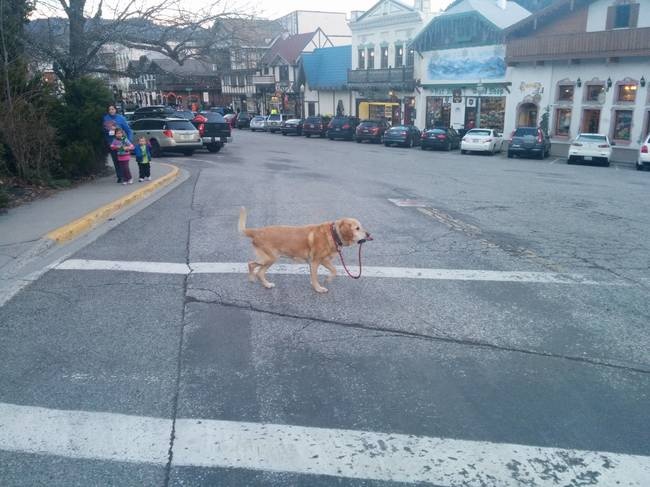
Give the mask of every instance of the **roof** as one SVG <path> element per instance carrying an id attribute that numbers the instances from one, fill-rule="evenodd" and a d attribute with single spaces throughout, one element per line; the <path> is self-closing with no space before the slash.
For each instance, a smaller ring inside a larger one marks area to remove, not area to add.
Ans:
<path id="1" fill-rule="evenodd" d="M 347 82 L 347 71 L 350 69 L 352 60 L 352 45 L 316 49 L 311 53 L 304 54 L 302 59 L 303 63 L 303 68 L 308 85 L 312 89 L 341 89 L 345 87 Z"/>
<path id="2" fill-rule="evenodd" d="M 174 60 L 167 58 L 155 59 L 150 60 L 150 67 L 154 66 L 164 72 L 179 76 L 186 76 L 190 75 L 199 76 L 211 76 L 218 77 L 218 73 L 213 68 L 213 66 L 205 62 L 195 59 L 188 59 L 183 62 L 183 64 L 179 64 Z"/>
<path id="3" fill-rule="evenodd" d="M 396 6 L 397 11 L 401 11 L 416 12 L 416 9 L 413 7 L 405 4 L 397 0 L 388 0 L 388 4 L 389 3 L 393 4 L 395 8 Z M 358 22 L 365 18 L 373 12 L 379 5 L 383 4 L 387 0 L 380 0 L 375 4 L 354 20 L 354 22 Z"/>
<path id="4" fill-rule="evenodd" d="M 452 4 L 440 15 L 434 18 L 433 21 L 441 21 L 448 15 L 452 15 L 473 12 L 477 12 L 500 29 L 504 29 L 530 16 L 530 12 L 514 1 L 506 1 L 506 9 L 499 8 L 497 0 L 462 0 Z"/>
<path id="5" fill-rule="evenodd" d="M 531 24 L 542 22 L 552 21 L 554 15 L 564 9 L 575 10 L 582 7 L 583 5 L 593 3 L 594 0 L 556 0 L 546 7 L 508 27 L 505 33 L 509 33 L 518 30 Z"/>
<path id="6" fill-rule="evenodd" d="M 278 39 L 265 54 L 261 61 L 261 64 L 270 64 L 276 57 L 280 57 L 289 64 L 296 64 L 298 58 L 302 52 L 312 39 L 316 32 L 309 32 L 311 33 L 300 34 Z"/>

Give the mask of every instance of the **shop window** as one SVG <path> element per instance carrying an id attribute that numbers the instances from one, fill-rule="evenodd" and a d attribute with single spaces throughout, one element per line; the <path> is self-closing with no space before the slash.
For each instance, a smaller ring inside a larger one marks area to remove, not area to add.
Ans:
<path id="1" fill-rule="evenodd" d="M 586 92 L 586 101 L 600 103 L 604 103 L 605 89 L 604 85 L 598 84 L 587 85 Z"/>
<path id="2" fill-rule="evenodd" d="M 358 69 L 365 69 L 365 49 L 359 49 L 358 52 Z"/>
<path id="3" fill-rule="evenodd" d="M 385 47 L 381 47 L 381 63 L 380 68 L 384 69 L 388 68 L 388 48 L 387 46 Z"/>
<path id="4" fill-rule="evenodd" d="M 441 127 L 450 127 L 451 111 L 451 104 L 450 97 L 426 97 L 426 128 Z"/>
<path id="5" fill-rule="evenodd" d="M 280 66 L 279 67 L 279 80 L 282 81 L 289 81 L 289 66 L 287 65 L 282 65 Z"/>
<path id="6" fill-rule="evenodd" d="M 263 75 L 268 75 L 269 73 L 269 68 L 265 66 L 263 69 Z"/>
<path id="7" fill-rule="evenodd" d="M 574 90 L 574 86 L 572 85 L 560 85 L 558 88 L 558 100 L 561 101 L 573 101 Z"/>
<path id="8" fill-rule="evenodd" d="M 613 139 L 620 140 L 630 140 L 631 136 L 631 130 L 633 111 L 629 110 L 616 110 L 614 113 Z"/>
<path id="9" fill-rule="evenodd" d="M 581 132 L 586 133 L 599 133 L 599 127 L 601 110 L 588 109 L 583 111 L 583 119 L 582 123 Z"/>
<path id="10" fill-rule="evenodd" d="M 374 69 L 374 56 L 375 58 L 374 48 L 368 48 L 367 63 L 368 69 Z"/>
<path id="11" fill-rule="evenodd" d="M 404 50 L 403 46 L 399 45 L 395 45 L 395 67 L 401 67 L 403 64 L 403 58 Z"/>
<path id="12" fill-rule="evenodd" d="M 622 84 L 618 86 L 618 94 L 617 101 L 622 102 L 634 102 L 636 97 L 637 88 L 637 84 Z"/>
<path id="13" fill-rule="evenodd" d="M 570 131 L 571 117 L 572 111 L 571 109 L 557 109 L 556 114 L 555 135 L 562 136 L 570 136 Z"/>
<path id="14" fill-rule="evenodd" d="M 476 126 L 483 128 L 488 128 L 493 129 L 499 132 L 503 132 L 505 112 L 505 97 L 480 97 L 480 125 Z"/>
<path id="15" fill-rule="evenodd" d="M 308 116 L 311 117 L 315 116 L 315 107 L 316 103 L 314 102 L 308 102 Z"/>
<path id="16" fill-rule="evenodd" d="M 414 50 L 412 49 L 408 49 L 406 66 L 413 66 L 414 64 Z"/>

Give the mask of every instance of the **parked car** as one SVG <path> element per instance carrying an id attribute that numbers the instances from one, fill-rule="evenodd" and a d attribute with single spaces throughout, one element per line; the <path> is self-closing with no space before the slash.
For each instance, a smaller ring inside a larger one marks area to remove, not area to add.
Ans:
<path id="1" fill-rule="evenodd" d="M 309 138 L 312 135 L 316 135 L 320 137 L 325 137 L 327 133 L 328 127 L 332 117 L 322 116 L 314 116 L 306 118 L 303 125 L 303 135 Z"/>
<path id="2" fill-rule="evenodd" d="M 173 112 L 171 116 L 178 118 L 184 118 L 191 121 L 195 116 L 196 114 L 193 112 L 189 110 L 178 110 L 174 112 Z"/>
<path id="3" fill-rule="evenodd" d="M 646 168 L 650 168 L 650 134 L 646 136 L 640 148 L 639 153 L 636 164 L 636 170 L 643 170 Z"/>
<path id="4" fill-rule="evenodd" d="M 224 144 L 232 140 L 231 135 L 231 128 L 224 119 L 218 112 L 201 112 L 192 120 L 192 124 L 198 129 L 203 145 L 210 152 L 215 153 L 220 151 Z"/>
<path id="5" fill-rule="evenodd" d="M 459 148 L 461 138 L 454 128 L 448 127 L 450 128 L 433 128 L 422 131 L 420 144 L 422 150 L 433 149 L 442 149 L 448 151 Z"/>
<path id="6" fill-rule="evenodd" d="M 389 128 L 384 134 L 383 141 L 385 146 L 399 145 L 407 147 L 412 147 L 420 143 L 421 134 L 417 127 L 410 125 L 398 125 Z"/>
<path id="7" fill-rule="evenodd" d="M 233 113 L 233 110 L 227 107 L 220 106 L 210 107 L 209 111 L 214 112 L 216 112 L 224 116 L 227 114 Z"/>
<path id="8" fill-rule="evenodd" d="M 177 111 L 173 107 L 164 105 L 153 105 L 139 108 L 134 111 L 132 119 L 137 120 L 144 118 L 160 118 L 173 117 L 174 112 Z"/>
<path id="9" fill-rule="evenodd" d="M 163 152 L 181 152 L 188 156 L 192 155 L 194 151 L 203 147 L 203 144 L 198 130 L 190 121 L 180 118 L 147 118 L 134 121 L 131 126 L 135 141 L 142 136 L 146 138 L 151 145 L 152 154 L 155 158 L 161 156 Z"/>
<path id="10" fill-rule="evenodd" d="M 501 152 L 503 140 L 502 134 L 493 129 L 475 128 L 468 131 L 461 140 L 460 150 L 462 154 L 469 152 L 486 152 L 492 154 L 499 152 Z"/>
<path id="11" fill-rule="evenodd" d="M 353 140 L 357 126 L 359 125 L 360 121 L 358 117 L 339 116 L 332 119 L 328 125 L 327 135 L 330 140 L 339 139 Z"/>
<path id="12" fill-rule="evenodd" d="M 267 119 L 267 131 L 274 133 L 281 130 L 282 124 L 284 121 L 295 118 L 295 115 L 291 114 L 270 114 Z"/>
<path id="13" fill-rule="evenodd" d="M 282 123 L 281 133 L 284 137 L 288 134 L 294 134 L 299 136 L 302 135 L 303 123 L 303 119 L 290 119 Z"/>
<path id="14" fill-rule="evenodd" d="M 569 148 L 567 163 L 572 164 L 578 162 L 590 162 L 599 163 L 605 166 L 609 166 L 612 152 L 612 146 L 615 143 L 610 143 L 608 136 L 600 134 L 588 133 L 581 133 L 574 139 Z"/>
<path id="15" fill-rule="evenodd" d="M 249 128 L 250 127 L 250 123 L 254 116 L 248 112 L 240 112 L 237 116 L 237 120 L 236 124 L 239 129 L 245 128 Z"/>
<path id="16" fill-rule="evenodd" d="M 375 143 L 382 143 L 385 131 L 389 128 L 389 124 L 383 120 L 362 120 L 356 129 L 355 136 L 356 143 L 360 143 L 366 140 Z"/>
<path id="17" fill-rule="evenodd" d="M 231 129 L 235 128 L 237 115 L 233 113 L 230 113 L 223 116 L 224 119 Z"/>
<path id="18" fill-rule="evenodd" d="M 549 138 L 539 127 L 518 127 L 511 135 L 507 151 L 507 155 L 510 159 L 515 156 L 534 156 L 542 160 L 549 155 L 551 143 Z"/>
<path id="19" fill-rule="evenodd" d="M 256 116 L 251 120 L 250 124 L 250 128 L 252 132 L 258 131 L 266 131 L 267 129 L 267 117 L 265 116 Z"/>

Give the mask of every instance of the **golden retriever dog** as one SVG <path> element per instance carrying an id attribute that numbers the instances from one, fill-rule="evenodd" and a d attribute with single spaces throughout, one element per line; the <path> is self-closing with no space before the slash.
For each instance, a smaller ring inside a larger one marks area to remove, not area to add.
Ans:
<path id="1" fill-rule="evenodd" d="M 257 228 L 246 228 L 247 211 L 243 206 L 240 211 L 238 226 L 240 234 L 251 238 L 256 260 L 248 262 L 248 275 L 251 282 L 259 279 L 263 286 L 271 289 L 275 285 L 266 279 L 266 272 L 281 255 L 295 260 L 308 262 L 310 266 L 311 285 L 316 292 L 323 293 L 329 290 L 320 284 L 317 278 L 318 267 L 322 265 L 330 271 L 330 275 L 326 278 L 326 282 L 331 282 L 336 275 L 336 269 L 332 264 L 331 259 L 342 246 L 349 246 L 355 243 L 360 244 L 373 238 L 365 231 L 359 221 L 353 218 L 345 218 L 330 222 L 301 226 L 269 226 Z"/>

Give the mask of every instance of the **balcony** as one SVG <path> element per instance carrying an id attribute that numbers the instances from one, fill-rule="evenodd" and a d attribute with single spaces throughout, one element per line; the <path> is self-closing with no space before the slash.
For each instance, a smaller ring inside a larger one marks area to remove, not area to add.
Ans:
<path id="1" fill-rule="evenodd" d="M 506 48 L 506 60 L 508 64 L 519 62 L 551 60 L 556 59 L 577 59 L 640 56 L 650 56 L 650 28 L 636 28 L 634 29 L 625 29 L 547 36 L 531 37 L 523 39 L 508 41 Z"/>
<path id="2" fill-rule="evenodd" d="M 393 88 L 399 90 L 408 91 L 415 88 L 413 66 L 404 66 L 399 68 L 356 70 L 348 70 L 347 83 L 349 88 L 354 89 L 380 88 L 387 89 Z"/>
<path id="3" fill-rule="evenodd" d="M 275 79 L 273 75 L 252 75 L 252 83 L 257 87 L 265 87 L 269 88 L 271 87 L 275 88 Z"/>

